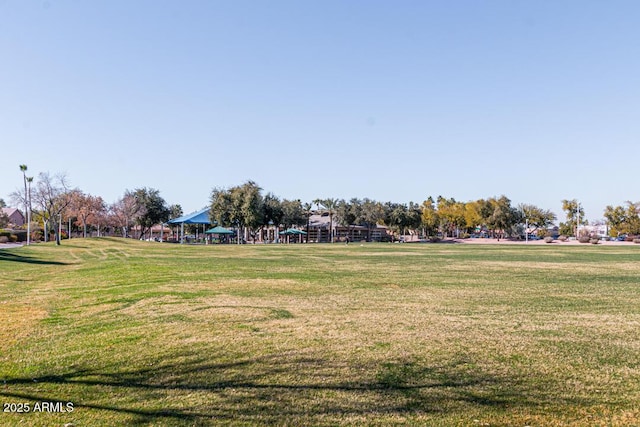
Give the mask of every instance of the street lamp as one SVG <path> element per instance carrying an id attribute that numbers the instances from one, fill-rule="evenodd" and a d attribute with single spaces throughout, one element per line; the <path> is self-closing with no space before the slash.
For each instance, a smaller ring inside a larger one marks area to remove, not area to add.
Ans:
<path id="1" fill-rule="evenodd" d="M 30 235 L 31 213 L 31 184 L 33 180 L 33 177 L 26 177 L 26 179 L 28 186 L 27 193 L 25 196 L 27 200 L 27 245 L 30 245 Z"/>
<path id="2" fill-rule="evenodd" d="M 577 206 L 577 214 L 576 233 L 576 240 L 580 239 L 579 238 L 579 234 L 580 216 L 580 204 L 578 201 Z"/>

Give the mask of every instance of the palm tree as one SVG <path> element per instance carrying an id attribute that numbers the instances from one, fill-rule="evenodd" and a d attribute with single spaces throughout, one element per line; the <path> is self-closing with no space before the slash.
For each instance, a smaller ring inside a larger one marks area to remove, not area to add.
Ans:
<path id="1" fill-rule="evenodd" d="M 303 203 L 303 208 L 305 212 L 307 217 L 306 232 L 306 243 L 309 243 L 309 234 L 310 222 L 310 218 L 312 211 L 312 203 Z"/>
<path id="2" fill-rule="evenodd" d="M 338 199 L 328 198 L 321 201 L 320 204 L 325 208 L 329 215 L 330 225 L 330 242 L 332 243 L 334 242 L 333 223 L 333 216 L 336 212 L 338 205 Z"/>

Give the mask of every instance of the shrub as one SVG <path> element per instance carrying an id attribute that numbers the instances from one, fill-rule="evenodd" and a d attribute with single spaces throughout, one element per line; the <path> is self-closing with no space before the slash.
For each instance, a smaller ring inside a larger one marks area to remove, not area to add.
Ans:
<path id="1" fill-rule="evenodd" d="M 14 230 L 13 233 L 14 236 L 16 236 L 17 241 L 21 242 L 25 242 L 27 239 L 27 234 L 26 230 Z"/>
<path id="2" fill-rule="evenodd" d="M 591 239 L 589 236 L 580 236 L 578 240 L 581 243 L 589 243 Z"/>
<path id="3" fill-rule="evenodd" d="M 596 237 L 592 238 L 590 238 L 589 242 L 592 244 L 598 244 L 600 241 L 600 239 Z"/>
<path id="4" fill-rule="evenodd" d="M 546 243 L 552 243 L 554 239 L 550 236 L 548 236 L 544 237 L 545 244 Z"/>
<path id="5" fill-rule="evenodd" d="M 5 235 L 0 235 L 0 244 L 3 243 L 8 243 L 9 241 L 9 237 Z"/>
<path id="6" fill-rule="evenodd" d="M 2 243 L 13 242 L 22 241 L 26 241 L 26 232 L 18 230 L 0 230 L 0 236 L 2 237 L 6 237 L 7 240 Z"/>
<path id="7" fill-rule="evenodd" d="M 633 243 L 638 244 L 640 244 L 640 238 L 634 238 L 633 241 Z"/>
<path id="8" fill-rule="evenodd" d="M 558 238 L 558 240 L 562 242 L 566 242 L 568 238 L 564 235 L 560 235 Z"/>

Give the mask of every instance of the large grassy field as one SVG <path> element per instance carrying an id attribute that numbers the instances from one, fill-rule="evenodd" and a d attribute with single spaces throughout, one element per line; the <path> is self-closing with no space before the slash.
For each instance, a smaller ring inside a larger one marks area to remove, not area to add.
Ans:
<path id="1" fill-rule="evenodd" d="M 185 246 L 112 239 L 76 239 L 57 247 L 49 244 L 0 251 L 0 404 L 0 425 L 58 426 L 191 425 L 272 425 L 595 426 L 640 425 L 640 246 L 614 246 L 407 244 Z M 73 403 L 73 412 L 42 412 L 42 402 Z M 30 413 L 14 413 L 21 403 Z"/>

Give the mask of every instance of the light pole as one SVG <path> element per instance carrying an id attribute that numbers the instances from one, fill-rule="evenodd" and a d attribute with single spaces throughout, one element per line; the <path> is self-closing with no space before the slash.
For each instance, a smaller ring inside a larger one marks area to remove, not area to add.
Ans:
<path id="1" fill-rule="evenodd" d="M 576 240 L 580 239 L 579 238 L 579 233 L 580 215 L 580 204 L 578 201 L 577 206 L 577 213 L 576 232 Z"/>
<path id="2" fill-rule="evenodd" d="M 33 177 L 28 177 L 27 176 L 26 181 L 28 185 L 27 193 L 25 196 L 27 199 L 27 245 L 30 245 L 30 235 L 31 213 L 31 184 L 33 180 Z"/>
<path id="3" fill-rule="evenodd" d="M 27 221 L 29 216 L 28 212 L 29 208 L 29 202 L 27 180 L 26 172 L 28 168 L 26 164 L 21 164 L 23 165 L 19 165 L 20 170 L 23 174 L 24 186 L 25 191 L 24 194 L 25 210 L 25 214 L 27 217 Z M 27 237 L 27 245 L 29 245 L 29 237 Z M 28 231 L 27 236 L 29 236 L 29 225 L 28 227 Z"/>

